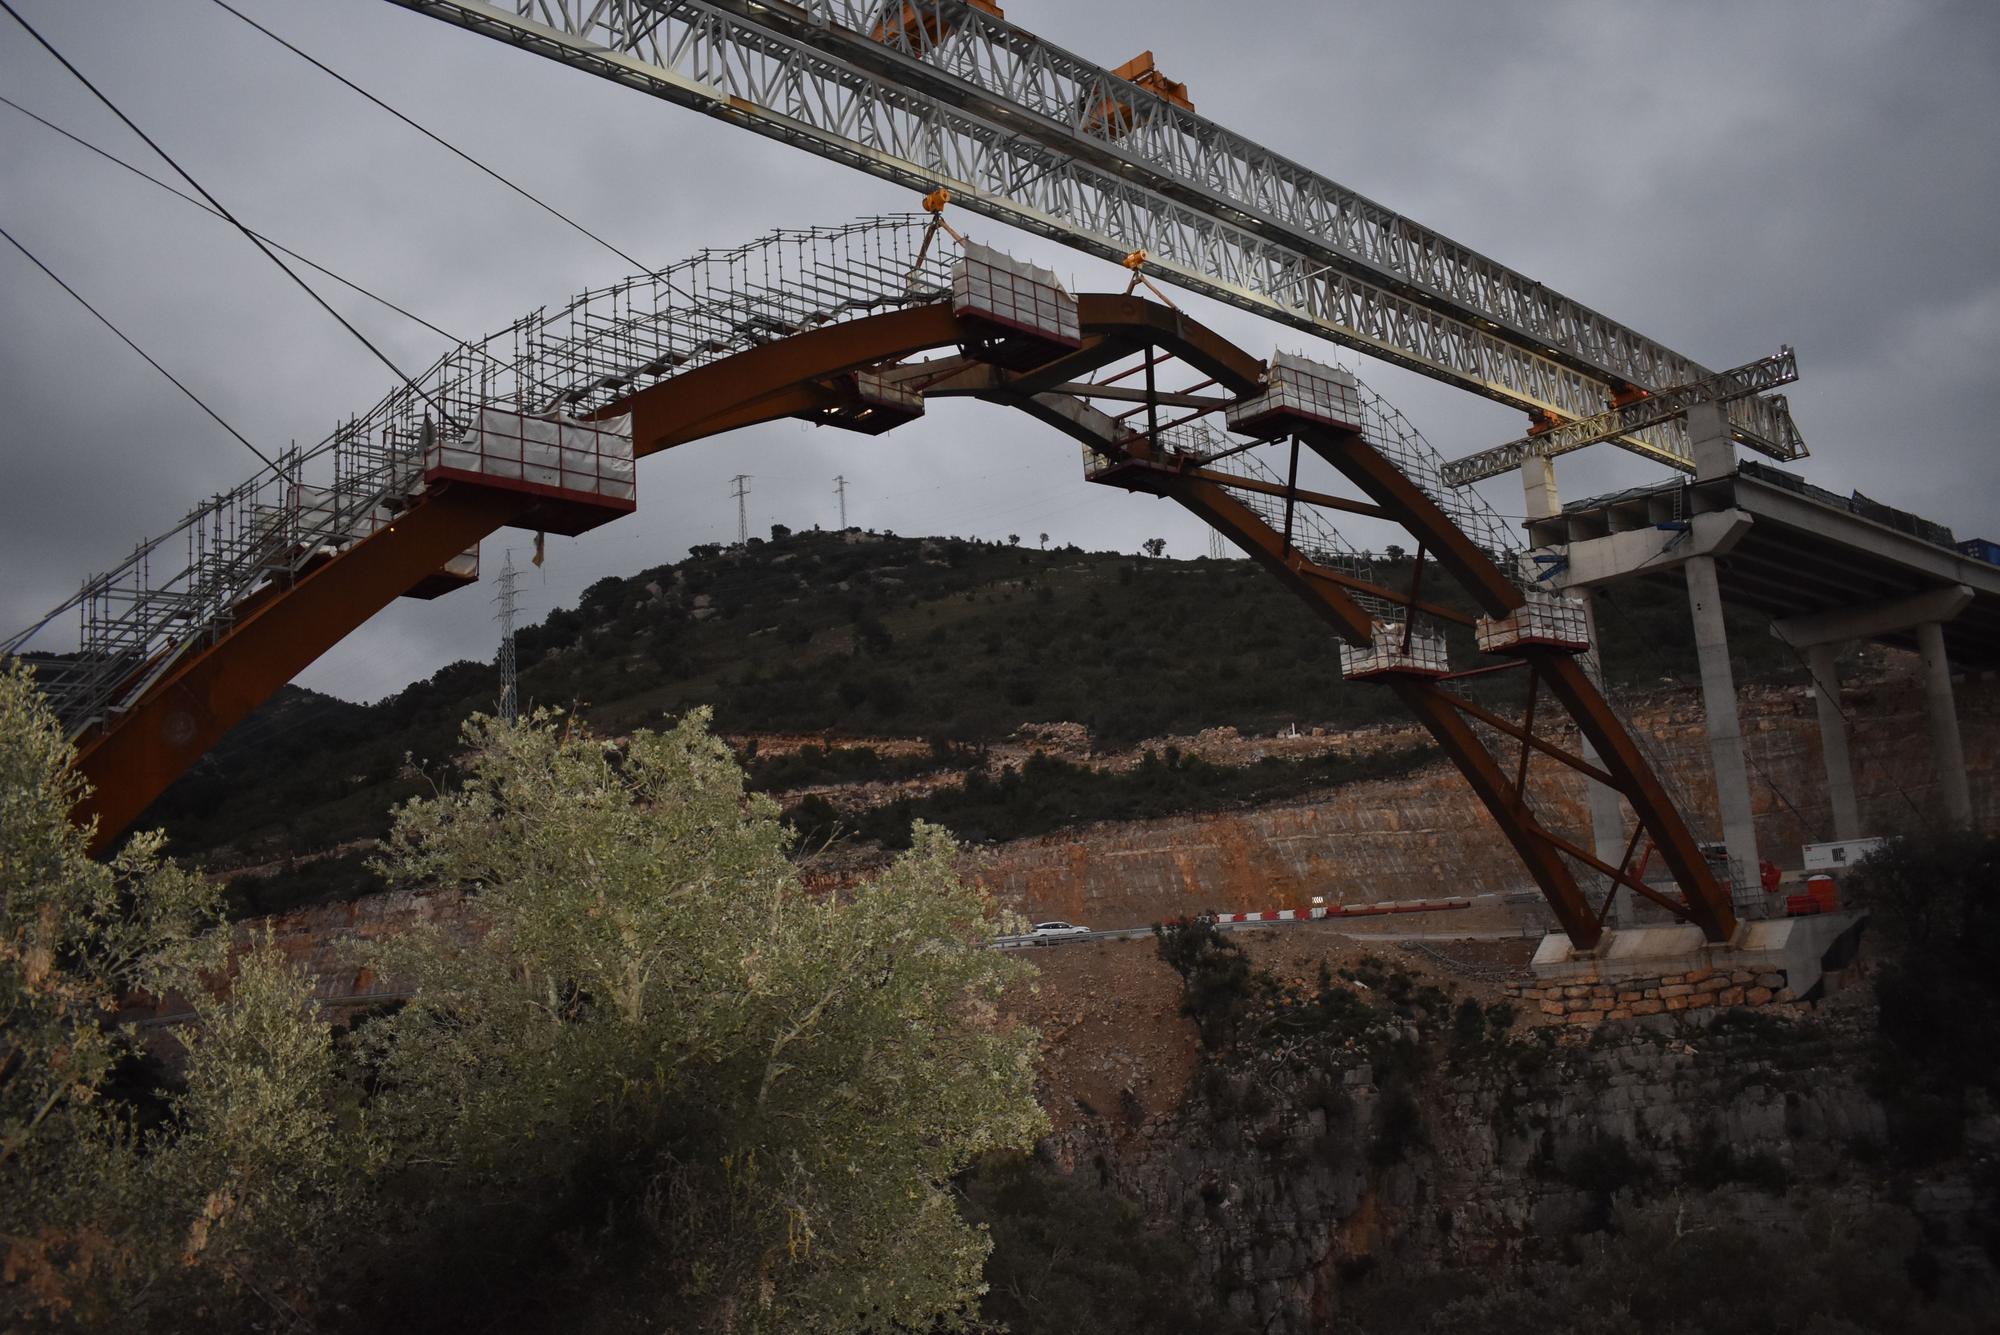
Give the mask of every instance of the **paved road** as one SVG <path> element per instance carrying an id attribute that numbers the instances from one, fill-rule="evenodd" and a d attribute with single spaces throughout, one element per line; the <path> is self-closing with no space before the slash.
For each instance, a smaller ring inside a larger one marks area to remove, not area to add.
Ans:
<path id="1" fill-rule="evenodd" d="M 1353 936 L 1386 941 L 1490 941 L 1540 938 L 1548 929 L 1541 927 L 1523 927 L 1518 929 L 1475 931 L 1356 931 Z M 1086 935 L 1043 940 L 1028 936 L 996 938 L 995 948 L 1047 948 L 1085 941 L 1130 940 L 1152 936 L 1151 924 L 1143 926 L 1092 931 Z M 1285 928 L 1306 925 L 1310 922 L 1328 923 L 1342 921 L 1342 918 L 1267 920 L 1215 923 L 1218 932 L 1268 928 Z M 1539 903 L 1544 899 L 1539 890 L 1492 892 L 1468 897 L 1474 902 Z M 1357 918 L 1371 915 L 1348 915 Z"/>

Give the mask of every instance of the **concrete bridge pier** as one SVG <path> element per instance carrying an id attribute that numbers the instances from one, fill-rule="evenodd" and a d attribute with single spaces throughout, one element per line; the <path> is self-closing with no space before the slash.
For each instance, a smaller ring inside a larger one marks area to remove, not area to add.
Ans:
<path id="1" fill-rule="evenodd" d="M 1845 841 L 1863 838 L 1852 768 L 1848 727 L 1842 707 L 1838 660 L 1842 645 L 1820 644 L 1806 650 L 1806 661 L 1815 686 L 1814 695 L 1827 783 L 1834 824 L 1834 839 Z"/>
<path id="2" fill-rule="evenodd" d="M 1684 565 L 1703 699 L 1704 716 L 1711 762 L 1715 772 L 1719 812 L 1736 892 L 1757 884 L 1759 861 L 1752 799 L 1715 560 L 1710 554 L 1690 557 Z"/>
<path id="3" fill-rule="evenodd" d="M 1934 760 L 1947 819 L 1955 828 L 1969 828 L 1973 820 L 1969 786 L 1941 622 L 1933 620 L 1918 625 L 1917 631 Z"/>
<path id="4" fill-rule="evenodd" d="M 1846 724 L 1841 711 L 1837 658 L 1847 645 L 1857 640 L 1913 632 L 1917 641 L 1933 757 L 1944 816 L 1953 827 L 1970 827 L 1972 816 L 1970 791 L 1942 627 L 1972 603 L 1974 592 L 1964 585 L 1954 585 L 1895 600 L 1774 621 L 1773 633 L 1805 655 L 1813 677 L 1828 787 L 1832 799 L 1835 839 L 1865 838 L 1858 812 Z"/>
<path id="5" fill-rule="evenodd" d="M 1715 554 L 1703 552 L 1689 556 L 1683 565 L 1693 627 L 1710 755 L 1715 771 L 1719 812 L 1732 873 L 1733 892 L 1739 896 L 1758 884 L 1760 866 L 1753 807 Z M 1734 476 L 1737 460 L 1724 403 L 1695 404 L 1688 412 L 1687 423 L 1697 482 Z"/>

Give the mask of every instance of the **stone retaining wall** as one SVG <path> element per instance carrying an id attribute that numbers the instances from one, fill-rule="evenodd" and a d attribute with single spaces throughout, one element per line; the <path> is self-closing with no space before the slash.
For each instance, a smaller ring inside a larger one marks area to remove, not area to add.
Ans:
<path id="1" fill-rule="evenodd" d="M 1722 971 L 1705 966 L 1687 972 L 1611 980 L 1593 978 L 1508 983 L 1503 990 L 1526 1007 L 1537 1008 L 1548 1022 L 1572 1025 L 1589 1025 L 1650 1015 L 1733 1007 L 1757 1007 L 1788 1003 L 1795 999 L 1784 972 Z"/>

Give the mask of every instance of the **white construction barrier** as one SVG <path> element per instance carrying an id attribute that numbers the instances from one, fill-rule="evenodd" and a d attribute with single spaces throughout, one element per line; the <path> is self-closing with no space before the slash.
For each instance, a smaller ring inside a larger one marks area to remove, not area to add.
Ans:
<path id="1" fill-rule="evenodd" d="M 470 428 L 458 440 L 434 443 L 426 452 L 425 469 L 427 480 L 453 475 L 518 490 L 556 494 L 585 503 L 599 501 L 624 502 L 623 510 L 636 500 L 631 415 L 588 421 L 530 416 L 491 406 L 482 406 Z"/>
<path id="2" fill-rule="evenodd" d="M 921 393 L 899 382 L 890 380 L 878 374 L 863 370 L 855 372 L 853 377 L 857 396 L 864 404 L 890 409 L 909 416 L 922 416 L 925 411 L 925 399 Z"/>

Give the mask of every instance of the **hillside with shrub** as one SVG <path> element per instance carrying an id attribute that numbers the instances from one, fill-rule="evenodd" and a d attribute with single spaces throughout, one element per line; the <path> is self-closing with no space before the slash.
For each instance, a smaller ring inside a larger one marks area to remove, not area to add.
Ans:
<path id="1" fill-rule="evenodd" d="M 1348 730 L 1404 718 L 1390 693 L 1342 682 L 1334 632 L 1293 594 L 1247 560 L 1182 560 L 960 539 L 778 529 L 741 547 L 697 546 L 685 560 L 592 584 L 578 602 L 516 632 L 522 706 L 569 709 L 607 735 L 660 724 L 708 704 L 723 735 L 818 734 L 827 739 L 816 760 L 752 763 L 752 779 L 767 790 L 979 766 L 981 752 L 1024 724 L 1060 720 L 1082 723 L 1100 748 L 1231 725 L 1251 735 L 1290 727 Z M 166 826 L 177 852 L 238 865 L 273 861 L 381 835 L 393 803 L 431 791 L 431 774 L 455 752 L 463 719 L 493 709 L 499 682 L 493 663 L 459 661 L 370 706 L 290 687 L 241 725 L 158 802 L 144 822 Z M 1227 801 L 1265 800 L 1352 775 L 1306 766 L 1230 778 L 1164 759 L 1148 778 L 1104 786 L 1054 765 L 1017 784 L 905 804 L 915 813 L 979 839 L 1043 832 L 1066 819 L 1127 819 Z M 1695 666 L 1684 601 L 1676 590 L 1632 587 L 1604 601 L 1605 660 L 1616 687 L 1637 691 L 1693 681 Z M 1735 627 L 1739 681 L 1790 674 L 1798 667 L 1758 624 Z M 889 736 L 929 740 L 933 758 L 890 760 L 841 741 Z M 1470 612 L 1470 606 L 1434 567 L 1425 571 L 1424 596 Z M 1383 583 L 1408 585 L 1412 559 L 1394 550 L 1377 564 Z M 1519 685 L 1503 680 L 1466 689 L 1511 699 Z M 1469 633 L 1452 628 L 1458 661 L 1474 662 Z M 823 827 L 828 813 L 808 804 L 802 823 Z"/>

